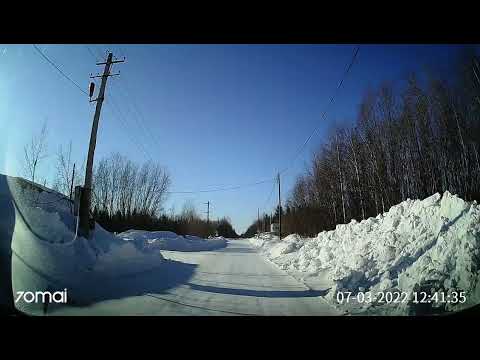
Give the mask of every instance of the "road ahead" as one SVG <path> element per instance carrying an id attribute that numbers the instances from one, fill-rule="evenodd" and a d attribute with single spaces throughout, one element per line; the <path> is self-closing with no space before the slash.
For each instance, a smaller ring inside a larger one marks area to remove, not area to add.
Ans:
<path id="1" fill-rule="evenodd" d="M 99 295 L 97 300 L 88 306 L 68 307 L 51 311 L 48 315 L 218 315 L 340 315 L 337 311 L 327 304 L 322 297 L 324 290 L 310 290 L 304 285 L 266 260 L 245 240 L 230 240 L 227 247 L 216 251 L 194 252 L 162 251 L 163 256 L 171 261 L 155 270 L 118 279 L 112 279 L 99 284 Z"/>

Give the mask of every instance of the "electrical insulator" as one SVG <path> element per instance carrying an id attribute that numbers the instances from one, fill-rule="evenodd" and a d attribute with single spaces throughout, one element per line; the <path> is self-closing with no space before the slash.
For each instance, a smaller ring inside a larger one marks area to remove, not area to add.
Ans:
<path id="1" fill-rule="evenodd" d="M 95 83 L 93 82 L 90 83 L 89 93 L 89 97 L 92 98 L 94 91 L 95 87 Z"/>

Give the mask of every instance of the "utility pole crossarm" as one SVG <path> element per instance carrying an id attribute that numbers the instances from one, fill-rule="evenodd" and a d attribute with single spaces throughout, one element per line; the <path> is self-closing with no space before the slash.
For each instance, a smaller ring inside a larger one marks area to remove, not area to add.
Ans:
<path id="1" fill-rule="evenodd" d="M 114 76 L 119 76 L 120 74 L 120 72 L 117 72 L 119 73 L 104 75 L 100 75 L 90 76 L 91 79 L 97 78 L 101 78 L 105 76 L 109 76 L 107 77 Z"/>
<path id="2" fill-rule="evenodd" d="M 96 65 L 105 65 L 109 63 L 112 64 L 117 63 L 121 63 L 125 62 L 125 57 L 121 60 L 113 60 L 109 62 L 107 58 L 107 62 L 96 63 Z"/>

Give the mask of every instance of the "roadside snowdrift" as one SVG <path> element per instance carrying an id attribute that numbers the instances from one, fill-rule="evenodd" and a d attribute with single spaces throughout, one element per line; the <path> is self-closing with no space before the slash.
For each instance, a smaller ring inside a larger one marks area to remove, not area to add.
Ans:
<path id="1" fill-rule="evenodd" d="M 170 231 L 157 231 L 130 230 L 116 235 L 126 241 L 132 241 L 139 250 L 144 251 L 162 250 L 183 251 L 208 251 L 224 247 L 228 244 L 225 238 L 221 237 L 206 239 L 189 235 L 182 236 Z"/>
<path id="2" fill-rule="evenodd" d="M 70 203 L 63 195 L 19 178 L 14 178 L 0 175 L 0 193 L 3 203 L 11 205 L 0 209 L 2 241 L 2 247 L 11 250 L 2 252 L 1 261 L 11 263 L 11 285 L 14 295 L 19 291 L 54 291 L 68 289 L 70 298 L 80 303 L 88 300 L 98 285 L 106 278 L 139 272 L 159 265 L 164 260 L 159 252 L 139 251 L 135 246 L 116 237 L 97 224 L 92 238 L 88 240 L 81 237 L 75 237 L 76 218 L 71 214 Z M 19 302 L 16 307 L 28 313 L 36 314 L 41 312 L 41 304 L 30 304 Z M 2 279 L 3 284 L 10 283 L 10 279 Z"/>
<path id="3" fill-rule="evenodd" d="M 334 286 L 328 296 L 333 303 L 337 291 L 348 290 L 353 292 L 364 291 L 392 291 L 397 290 L 407 292 L 429 290 L 447 292 L 462 290 L 466 292 L 467 303 L 459 305 L 446 304 L 443 310 L 448 311 L 456 310 L 480 303 L 480 206 L 475 203 L 470 204 L 446 191 L 443 196 L 437 193 L 423 200 L 407 200 L 391 208 L 387 213 L 359 222 L 353 220 L 348 224 L 337 225 L 336 230 L 319 233 L 316 238 L 306 239 L 293 234 L 280 241 L 274 236 L 265 234 L 259 238 L 250 239 L 253 245 L 260 249 L 265 256 L 283 269 L 294 272 L 301 272 L 311 276 L 327 273 Z M 415 313 L 413 305 L 408 303 L 394 304 L 381 310 L 385 313 L 405 315 Z M 369 305 L 364 307 L 361 311 L 374 309 Z"/>

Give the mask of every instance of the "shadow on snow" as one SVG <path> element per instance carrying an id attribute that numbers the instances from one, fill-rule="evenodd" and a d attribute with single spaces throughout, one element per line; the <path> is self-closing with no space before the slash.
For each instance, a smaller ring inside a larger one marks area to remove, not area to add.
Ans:
<path id="1" fill-rule="evenodd" d="M 201 285 L 189 283 L 187 285 L 193 290 L 205 292 L 224 294 L 231 295 L 236 295 L 257 297 L 278 298 L 289 298 L 312 297 L 317 297 L 326 295 L 330 289 L 324 290 L 298 290 L 294 291 L 286 290 L 255 290 L 249 289 L 229 288 Z"/>
<path id="2" fill-rule="evenodd" d="M 146 295 L 152 293 L 164 293 L 169 289 L 176 287 L 181 284 L 187 283 L 194 273 L 197 266 L 198 265 L 169 260 L 165 260 L 162 264 L 154 268 L 144 271 L 111 278 L 107 278 L 97 277 L 84 293 L 80 295 L 81 301 L 76 302 L 75 306 L 84 306 L 101 301 L 120 299 L 129 297 Z"/>

